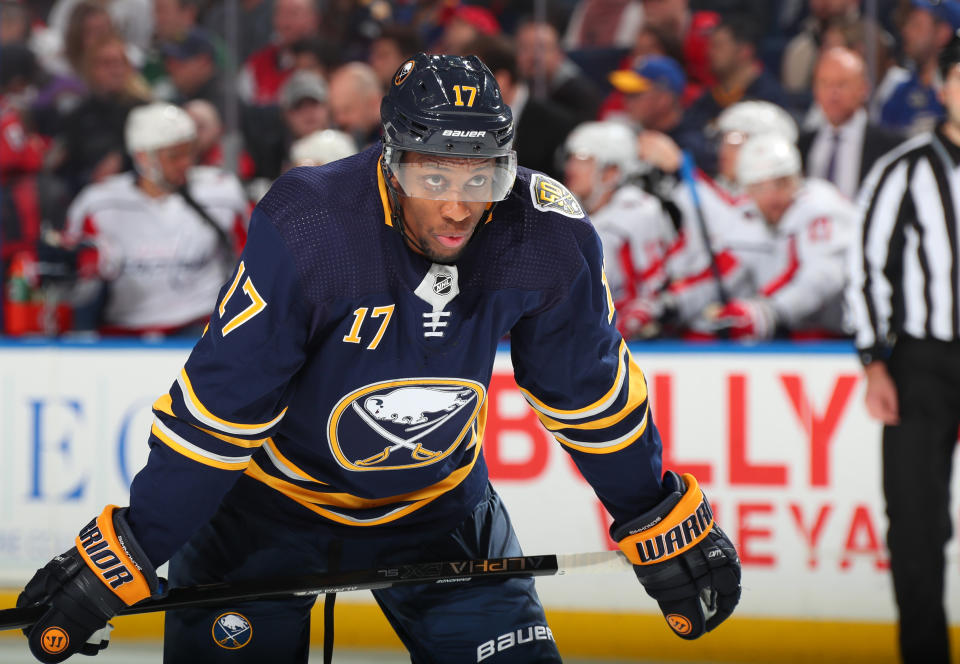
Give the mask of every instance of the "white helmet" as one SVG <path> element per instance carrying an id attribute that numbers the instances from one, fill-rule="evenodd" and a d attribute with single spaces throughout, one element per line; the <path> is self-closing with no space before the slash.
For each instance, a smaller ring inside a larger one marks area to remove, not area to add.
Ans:
<path id="1" fill-rule="evenodd" d="M 329 129 L 314 132 L 293 143 L 290 149 L 290 160 L 296 166 L 318 166 L 356 154 L 358 150 L 355 141 L 347 134 L 341 131 Z"/>
<path id="2" fill-rule="evenodd" d="M 792 143 L 796 142 L 798 135 L 798 131 L 796 123 L 790 115 L 784 109 L 777 105 L 766 101 L 744 101 L 730 106 L 719 115 L 716 126 L 721 135 L 730 132 L 738 132 L 748 136 L 763 134 L 776 134 L 784 137 Z"/>
<path id="3" fill-rule="evenodd" d="M 145 151 L 149 151 L 195 140 L 196 136 L 196 126 L 194 121 L 186 111 L 175 105 L 163 102 L 156 102 L 133 108 L 128 115 L 125 127 L 125 138 L 127 149 L 130 154 Z"/>
<path id="4" fill-rule="evenodd" d="M 801 161 L 799 153 L 795 145 L 785 137 L 773 134 L 767 134 L 750 137 L 740 149 L 737 159 L 736 175 L 738 184 L 743 186 L 801 173 Z"/>
<path id="5" fill-rule="evenodd" d="M 639 164 L 636 151 L 636 137 L 633 131 L 624 124 L 611 121 L 595 121 L 581 123 L 566 137 L 565 148 L 567 154 L 583 157 L 594 157 L 597 165 L 615 166 L 620 169 L 622 177 L 636 171 Z"/>

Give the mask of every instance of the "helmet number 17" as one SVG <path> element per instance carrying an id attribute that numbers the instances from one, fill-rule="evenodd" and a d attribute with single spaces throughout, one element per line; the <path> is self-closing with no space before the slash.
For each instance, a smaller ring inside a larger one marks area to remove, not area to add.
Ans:
<path id="1" fill-rule="evenodd" d="M 452 87 L 456 97 L 454 105 L 457 106 L 462 106 L 473 107 L 477 92 L 477 87 L 473 86 L 459 85 L 459 84 Z M 469 96 L 465 104 L 463 100 L 463 93 L 465 93 L 468 92 Z"/>

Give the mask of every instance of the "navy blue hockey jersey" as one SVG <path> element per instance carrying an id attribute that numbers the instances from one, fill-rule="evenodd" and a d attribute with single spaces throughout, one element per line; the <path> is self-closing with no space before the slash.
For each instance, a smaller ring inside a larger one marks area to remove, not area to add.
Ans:
<path id="1" fill-rule="evenodd" d="M 630 519 L 652 505 L 660 494 L 660 440 L 649 414 L 645 380 L 613 323 L 614 311 L 603 273 L 600 241 L 575 199 L 559 183 L 521 168 L 511 195 L 500 203 L 455 265 L 434 264 L 409 249 L 392 223 L 376 147 L 325 167 L 293 169 L 278 180 L 253 212 L 246 249 L 229 281 L 224 285 L 209 326 L 167 394 L 155 403 L 149 462 L 132 483 L 130 522 L 152 562 L 164 562 L 209 517 L 238 478 L 267 487 L 279 510 L 308 511 L 317 519 L 358 533 L 435 524 L 456 525 L 477 502 L 488 479 L 482 453 L 489 383 L 498 342 L 509 335 L 516 381 L 543 423 L 570 454 L 607 509 L 618 520 Z"/>

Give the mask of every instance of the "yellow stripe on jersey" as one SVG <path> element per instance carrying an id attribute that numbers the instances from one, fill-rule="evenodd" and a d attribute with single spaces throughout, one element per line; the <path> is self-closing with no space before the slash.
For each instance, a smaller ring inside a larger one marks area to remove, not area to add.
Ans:
<path id="1" fill-rule="evenodd" d="M 267 439 L 263 439 L 251 440 L 233 437 L 201 427 L 195 427 L 206 434 L 228 443 L 245 448 L 259 448 Z M 158 410 L 172 417 L 176 417 L 172 410 L 172 398 L 169 393 L 160 397 L 153 405 L 153 409 Z"/>
<path id="2" fill-rule="evenodd" d="M 615 425 L 636 410 L 647 398 L 648 394 L 644 375 L 628 351 L 628 362 L 629 380 L 627 384 L 628 394 L 627 403 L 617 412 L 603 418 L 579 424 L 564 423 L 548 417 L 542 413 L 537 412 L 538 417 L 547 430 L 555 431 L 566 428 L 585 430 L 596 430 Z"/>
<path id="3" fill-rule="evenodd" d="M 372 526 L 394 521 L 420 508 L 459 485 L 470 473 L 480 455 L 486 418 L 486 403 L 477 419 L 478 424 L 466 449 L 474 446 L 474 454 L 469 463 L 455 470 L 439 482 L 420 490 L 405 494 L 378 499 L 365 499 L 345 493 L 328 493 L 312 491 L 292 484 L 267 473 L 253 460 L 245 471 L 245 474 L 264 483 L 310 510 L 331 520 L 345 525 Z M 368 519 L 350 516 L 323 507 L 343 509 L 368 509 L 410 501 L 414 501 L 384 515 Z"/>
<path id="4" fill-rule="evenodd" d="M 587 453 L 596 454 L 605 454 L 615 452 L 627 447 L 641 437 L 645 432 L 648 420 L 649 406 L 646 406 L 643 418 L 639 424 L 630 431 L 622 436 L 611 441 L 595 442 L 578 441 L 558 434 L 554 434 L 555 438 L 566 447 Z"/>
<path id="5" fill-rule="evenodd" d="M 247 435 L 261 433 L 276 425 L 284 416 L 287 411 L 286 407 L 274 418 L 270 421 L 262 424 L 245 424 L 229 422 L 214 415 L 203 405 L 194 392 L 188 376 L 184 367 L 178 377 L 177 381 L 185 397 L 184 404 L 191 414 L 199 421 L 221 432 L 229 434 Z"/>
<path id="6" fill-rule="evenodd" d="M 292 479 L 303 481 L 309 481 L 321 484 L 327 484 L 314 478 L 301 469 L 282 454 L 277 447 L 273 439 L 267 439 L 264 449 L 274 466 L 284 474 Z"/>
<path id="7" fill-rule="evenodd" d="M 159 419 L 155 418 L 152 428 L 151 433 L 173 450 L 184 456 L 202 464 L 225 470 L 245 470 L 252 459 L 250 455 L 234 457 L 218 455 L 203 449 L 191 443 L 178 435 L 163 424 Z"/>
<path id="8" fill-rule="evenodd" d="M 627 371 L 627 361 L 624 359 L 630 355 L 625 341 L 621 340 L 619 351 L 619 362 L 616 377 L 610 390 L 598 400 L 581 408 L 572 410 L 556 409 L 550 407 L 538 399 L 534 395 L 524 388 L 519 388 L 527 400 L 534 409 L 550 417 L 562 420 L 569 419 L 578 419 L 601 413 L 613 403 L 619 395 L 623 385 Z"/>

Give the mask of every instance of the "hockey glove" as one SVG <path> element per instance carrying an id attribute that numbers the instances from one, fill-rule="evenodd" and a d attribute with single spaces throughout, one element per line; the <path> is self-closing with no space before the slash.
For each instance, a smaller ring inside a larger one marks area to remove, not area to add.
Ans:
<path id="1" fill-rule="evenodd" d="M 657 601 L 669 625 L 678 636 L 685 639 L 695 639 L 716 627 L 732 613 L 740 598 L 741 565 L 734 546 L 714 522 L 712 511 L 695 478 L 689 474 L 681 476 L 671 470 L 664 474 L 663 484 L 666 494 L 659 504 L 644 514 L 622 525 L 614 524 L 610 534 L 634 565 L 635 573 L 649 595 Z"/>
<path id="2" fill-rule="evenodd" d="M 159 586 L 156 573 L 132 535 L 124 517 L 126 510 L 109 504 L 100 516 L 94 519 L 81 530 L 75 541 L 76 546 L 56 557 L 34 575 L 18 598 L 17 607 L 44 605 L 49 607 L 37 623 L 24 630 L 32 653 L 38 660 L 48 663 L 61 662 L 76 653 L 94 655 L 108 646 L 110 625 L 106 623 L 121 609 L 152 595 Z"/>
<path id="3" fill-rule="evenodd" d="M 754 340 L 764 340 L 772 338 L 776 330 L 777 318 L 776 313 L 770 304 L 763 298 L 733 300 L 725 305 L 712 308 L 705 312 L 705 316 L 708 320 L 713 331 L 718 332 L 725 330 L 731 339 Z"/>

